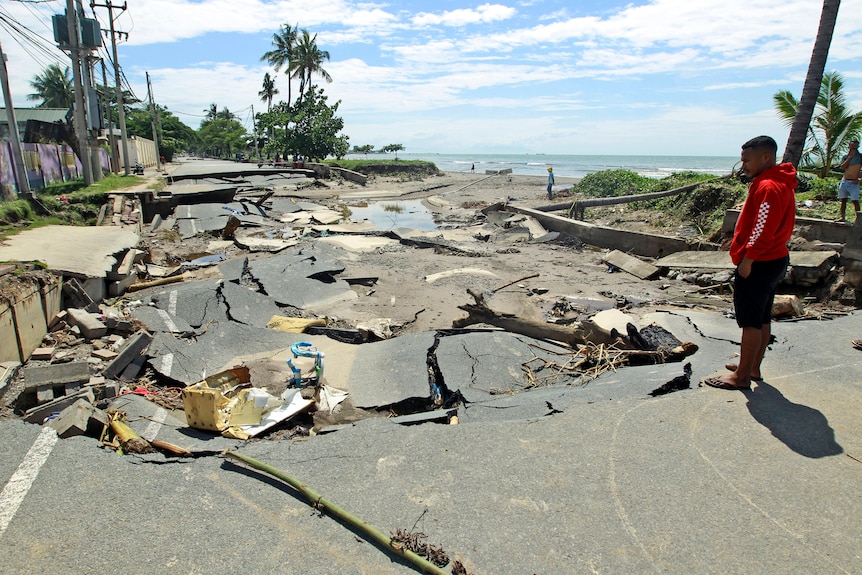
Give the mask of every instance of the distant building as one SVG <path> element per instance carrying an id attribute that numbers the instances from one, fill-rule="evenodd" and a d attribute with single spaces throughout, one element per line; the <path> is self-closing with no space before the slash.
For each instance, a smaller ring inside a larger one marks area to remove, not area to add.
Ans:
<path id="1" fill-rule="evenodd" d="M 22 142 L 43 142 L 47 141 L 58 142 L 63 141 L 57 137 L 56 124 L 65 122 L 69 109 L 51 108 L 15 108 L 15 114 L 19 132 Z M 10 141 L 10 133 L 6 108 L 0 108 L 0 141 L 6 142 Z"/>

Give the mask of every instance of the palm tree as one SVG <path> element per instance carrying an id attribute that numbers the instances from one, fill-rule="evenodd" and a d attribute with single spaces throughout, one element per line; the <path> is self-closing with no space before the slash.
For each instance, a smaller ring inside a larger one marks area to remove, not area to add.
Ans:
<path id="1" fill-rule="evenodd" d="M 842 92 L 844 83 L 842 75 L 835 70 L 823 75 L 815 107 L 808 125 L 806 141 L 799 162 L 803 168 L 813 169 L 821 177 L 827 177 L 833 164 L 839 156 L 841 150 L 853 139 L 857 138 L 862 128 L 862 113 L 852 113 L 847 106 L 846 97 Z M 799 114 L 800 104 L 789 91 L 780 91 L 773 96 L 776 109 L 788 125 L 792 125 Z"/>
<path id="2" fill-rule="evenodd" d="M 812 115 L 819 96 L 822 79 L 840 4 L 840 0 L 824 0 L 821 14 L 821 18 L 806 78 L 803 87 L 801 98 L 794 117 L 783 158 L 783 162 L 790 162 L 795 166 L 799 164 L 807 138 Z"/>
<path id="3" fill-rule="evenodd" d="M 205 109 L 206 114 L 203 121 L 207 123 L 214 121 L 218 116 L 218 109 L 216 103 L 211 103 L 208 109 Z"/>
<path id="4" fill-rule="evenodd" d="M 288 104 L 290 104 L 291 96 L 291 91 L 290 76 L 292 69 L 291 65 L 293 60 L 293 55 L 299 30 L 298 27 L 293 27 L 288 24 L 282 24 L 280 31 L 274 34 L 272 41 L 274 49 L 266 52 L 260 59 L 266 61 L 274 67 L 275 72 L 279 72 L 282 67 L 285 67 L 285 72 L 288 76 Z"/>
<path id="5" fill-rule="evenodd" d="M 267 103 L 267 112 L 270 112 L 273 99 L 280 92 L 275 86 L 275 82 L 270 75 L 268 71 L 264 77 L 261 91 L 258 94 L 263 102 Z"/>
<path id="6" fill-rule="evenodd" d="M 69 66 L 63 69 L 57 64 L 50 64 L 41 75 L 36 75 L 30 83 L 31 87 L 35 90 L 35 94 L 28 94 L 27 99 L 33 101 L 42 100 L 36 107 L 49 108 L 71 108 L 74 102 L 74 90 Z"/>
<path id="7" fill-rule="evenodd" d="M 324 61 L 329 61 L 330 56 L 328 51 L 320 50 L 316 42 L 317 35 L 311 36 L 307 30 L 303 29 L 300 37 L 294 49 L 294 56 L 292 60 L 293 76 L 300 79 L 300 100 L 312 85 L 312 77 L 315 73 L 328 82 L 332 82 L 332 78 L 322 66 Z"/>

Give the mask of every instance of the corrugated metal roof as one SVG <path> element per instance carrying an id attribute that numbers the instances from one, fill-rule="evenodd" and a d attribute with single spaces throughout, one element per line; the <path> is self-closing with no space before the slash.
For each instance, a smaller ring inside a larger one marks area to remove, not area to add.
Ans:
<path id="1" fill-rule="evenodd" d="M 18 124 L 31 120 L 35 120 L 43 122 L 52 123 L 64 120 L 69 109 L 49 108 L 14 108 L 16 119 Z M 5 108 L 0 108 L 0 123 L 7 124 L 8 120 Z"/>

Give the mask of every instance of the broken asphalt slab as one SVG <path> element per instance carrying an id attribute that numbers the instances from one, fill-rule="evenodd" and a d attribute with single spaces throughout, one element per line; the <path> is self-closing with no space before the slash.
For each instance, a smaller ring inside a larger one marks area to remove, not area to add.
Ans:
<path id="1" fill-rule="evenodd" d="M 335 303 L 355 299 L 357 295 L 344 280 L 335 279 L 334 276 L 344 271 L 344 266 L 336 262 L 328 261 L 312 256 L 303 255 L 299 252 L 291 252 L 250 262 L 248 267 L 252 277 L 278 305 L 296 307 L 302 309 L 322 308 Z"/>
<path id="2" fill-rule="evenodd" d="M 139 240 L 138 234 L 115 226 L 88 227 L 52 225 L 28 230 L 6 238 L 0 248 L 0 261 L 44 261 L 51 270 L 95 278 L 102 278 L 116 266 L 118 260 L 116 256 L 136 246 Z"/>
<path id="3" fill-rule="evenodd" d="M 144 298 L 144 303 L 152 303 L 172 316 L 179 317 L 193 327 L 198 328 L 211 321 L 227 321 L 226 311 L 219 300 L 220 280 L 207 280 L 180 284 L 175 284 L 167 289 L 159 288 Z"/>
<path id="4" fill-rule="evenodd" d="M 157 333 L 148 350 L 149 361 L 153 368 L 166 377 L 187 384 L 195 383 L 211 375 L 229 367 L 233 367 L 231 359 L 238 356 L 271 355 L 290 347 L 294 343 L 309 338 L 303 334 L 289 333 L 263 328 L 248 326 L 235 322 L 224 320 L 209 323 L 206 329 L 195 338 L 187 339 L 177 338 L 165 333 Z"/>

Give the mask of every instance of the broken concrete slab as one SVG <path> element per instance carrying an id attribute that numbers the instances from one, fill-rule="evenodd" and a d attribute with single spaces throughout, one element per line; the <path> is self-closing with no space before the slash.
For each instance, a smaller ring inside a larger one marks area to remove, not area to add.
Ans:
<path id="1" fill-rule="evenodd" d="M 223 230 L 230 214 L 225 213 L 225 215 L 206 219 L 182 219 L 177 221 L 177 227 L 182 239 L 186 239 L 201 233 L 206 233 Z"/>
<path id="2" fill-rule="evenodd" d="M 324 243 L 341 248 L 350 252 L 368 252 L 375 251 L 381 248 L 397 246 L 399 242 L 393 239 L 384 237 L 376 236 L 344 235 L 338 236 L 329 236 L 318 238 L 315 243 Z"/>
<path id="3" fill-rule="evenodd" d="M 107 332 L 107 326 L 100 320 L 98 316 L 81 309 L 71 308 L 67 310 L 68 314 L 68 323 L 79 328 L 83 337 L 87 339 L 96 339 L 104 336 Z"/>
<path id="4" fill-rule="evenodd" d="M 308 340 L 309 336 L 304 334 L 288 333 L 245 325 L 234 322 L 225 321 L 211 323 L 207 330 L 193 340 L 179 339 L 164 333 L 157 333 L 148 349 L 149 360 L 152 367 L 165 376 L 177 381 L 188 384 L 195 383 L 205 378 L 206 374 L 213 374 L 235 366 L 231 364 L 237 356 L 255 356 L 261 354 L 273 354 L 288 348 L 298 341 Z"/>
<path id="5" fill-rule="evenodd" d="M 10 382 L 17 374 L 22 364 L 18 361 L 5 361 L 0 364 L 0 397 L 4 393 Z"/>
<path id="6" fill-rule="evenodd" d="M 838 262 L 838 252 L 822 251 L 790 251 L 790 269 L 784 282 L 796 285 L 812 286 L 828 277 Z M 727 252 L 711 252 L 678 252 L 664 257 L 654 262 L 657 267 L 684 270 L 731 270 L 735 268 Z"/>
<path id="7" fill-rule="evenodd" d="M 438 361 L 446 386 L 451 391 L 460 390 L 467 402 L 483 402 L 491 400 L 497 396 L 523 390 L 535 385 L 540 386 L 559 384 L 570 384 L 578 380 L 577 376 L 558 374 L 558 370 L 549 369 L 542 372 L 538 369 L 547 362 L 564 363 L 571 357 L 572 349 L 547 342 L 503 331 L 476 331 L 441 337 L 437 352 Z M 536 376 L 536 382 L 531 381 L 522 365 L 535 358 L 539 359 L 532 369 Z"/>
<path id="8" fill-rule="evenodd" d="M 433 283 L 441 279 L 444 279 L 460 275 L 466 275 L 479 276 L 493 278 L 499 278 L 499 276 L 491 271 L 472 267 L 465 268 L 460 268 L 451 270 L 447 270 L 425 276 L 425 281 L 429 283 Z"/>
<path id="9" fill-rule="evenodd" d="M 603 256 L 602 261 L 629 273 L 642 280 L 650 279 L 659 274 L 661 269 L 637 258 L 629 255 L 618 250 L 615 250 Z"/>
<path id="10" fill-rule="evenodd" d="M 75 361 L 67 363 L 57 364 L 42 366 L 27 366 L 22 371 L 24 382 L 25 390 L 35 389 L 40 386 L 47 385 L 52 385 L 63 386 L 67 384 L 82 384 L 87 382 L 90 376 L 88 363 L 85 361 Z"/>
<path id="11" fill-rule="evenodd" d="M 265 327 L 273 316 L 281 314 L 282 310 L 277 306 L 273 298 L 231 282 L 225 282 L 222 286 L 221 291 L 227 310 L 228 317 L 232 320 L 248 325 L 260 327 Z"/>
<path id="12" fill-rule="evenodd" d="M 242 257 L 229 260 L 223 263 L 219 264 L 218 268 L 226 282 L 242 283 L 243 271 L 247 269 L 249 260 L 248 257 Z"/>
<path id="13" fill-rule="evenodd" d="M 59 416 L 48 421 L 46 425 L 54 429 L 60 438 L 64 439 L 70 437 L 84 435 L 89 431 L 96 436 L 109 422 L 107 414 L 94 406 L 84 398 L 80 398 L 71 405 L 65 408 L 60 412 Z"/>
<path id="14" fill-rule="evenodd" d="M 115 266 L 117 259 L 114 254 L 124 253 L 138 244 L 139 238 L 138 234 L 123 228 L 111 226 L 88 227 L 70 226 L 47 226 L 23 231 L 18 234 L 8 237 L 0 247 L 0 261 L 44 261 L 49 269 L 92 278 L 102 278 Z"/>
<path id="15" fill-rule="evenodd" d="M 95 396 L 92 388 L 86 387 L 74 393 L 37 406 L 25 411 L 23 418 L 27 422 L 41 424 L 46 418 L 56 412 L 60 412 L 67 407 L 82 398 L 92 404 L 95 400 Z"/>
<path id="16" fill-rule="evenodd" d="M 145 299 L 145 303 L 152 302 L 155 306 L 165 310 L 171 315 L 181 318 L 194 328 L 198 328 L 211 321 L 224 321 L 228 319 L 225 310 L 219 300 L 218 292 L 221 280 L 206 280 L 186 283 L 181 285 L 174 285 L 169 289 L 153 293 Z"/>
<path id="17" fill-rule="evenodd" d="M 113 379 L 117 379 L 129 365 L 136 361 L 148 347 L 153 340 L 153 336 L 148 332 L 144 330 L 140 330 L 135 335 L 128 339 L 124 345 L 119 349 L 119 354 L 105 369 L 103 374 L 106 378 Z"/>
<path id="18" fill-rule="evenodd" d="M 185 334 L 193 332 L 194 328 L 183 319 L 169 313 L 165 310 L 154 306 L 140 306 L 131 312 L 131 317 L 143 323 L 150 332 L 167 332 L 179 334 Z"/>
<path id="19" fill-rule="evenodd" d="M 357 408 L 375 408 L 398 404 L 410 400 L 429 400 L 431 393 L 428 374 L 427 355 L 434 342 L 433 332 L 407 335 L 392 339 L 363 345 L 357 354 L 353 362 L 348 390 Z M 344 389 L 338 382 L 333 382 L 333 386 Z"/>
<path id="20" fill-rule="evenodd" d="M 334 280 L 334 275 L 340 273 L 345 269 L 343 265 L 309 256 L 293 253 L 289 253 L 278 256 L 254 261 L 249 267 L 252 275 L 266 293 L 270 295 L 278 305 L 309 309 L 328 306 L 338 302 L 356 299 L 357 295 L 344 280 Z"/>
<path id="21" fill-rule="evenodd" d="M 263 232 L 259 231 L 251 232 L 241 232 L 239 231 L 234 234 L 234 243 L 238 246 L 252 252 L 263 252 L 276 253 L 288 248 L 295 246 L 299 243 L 299 239 L 294 237 L 288 238 L 274 237 L 270 237 L 269 232 Z"/>

